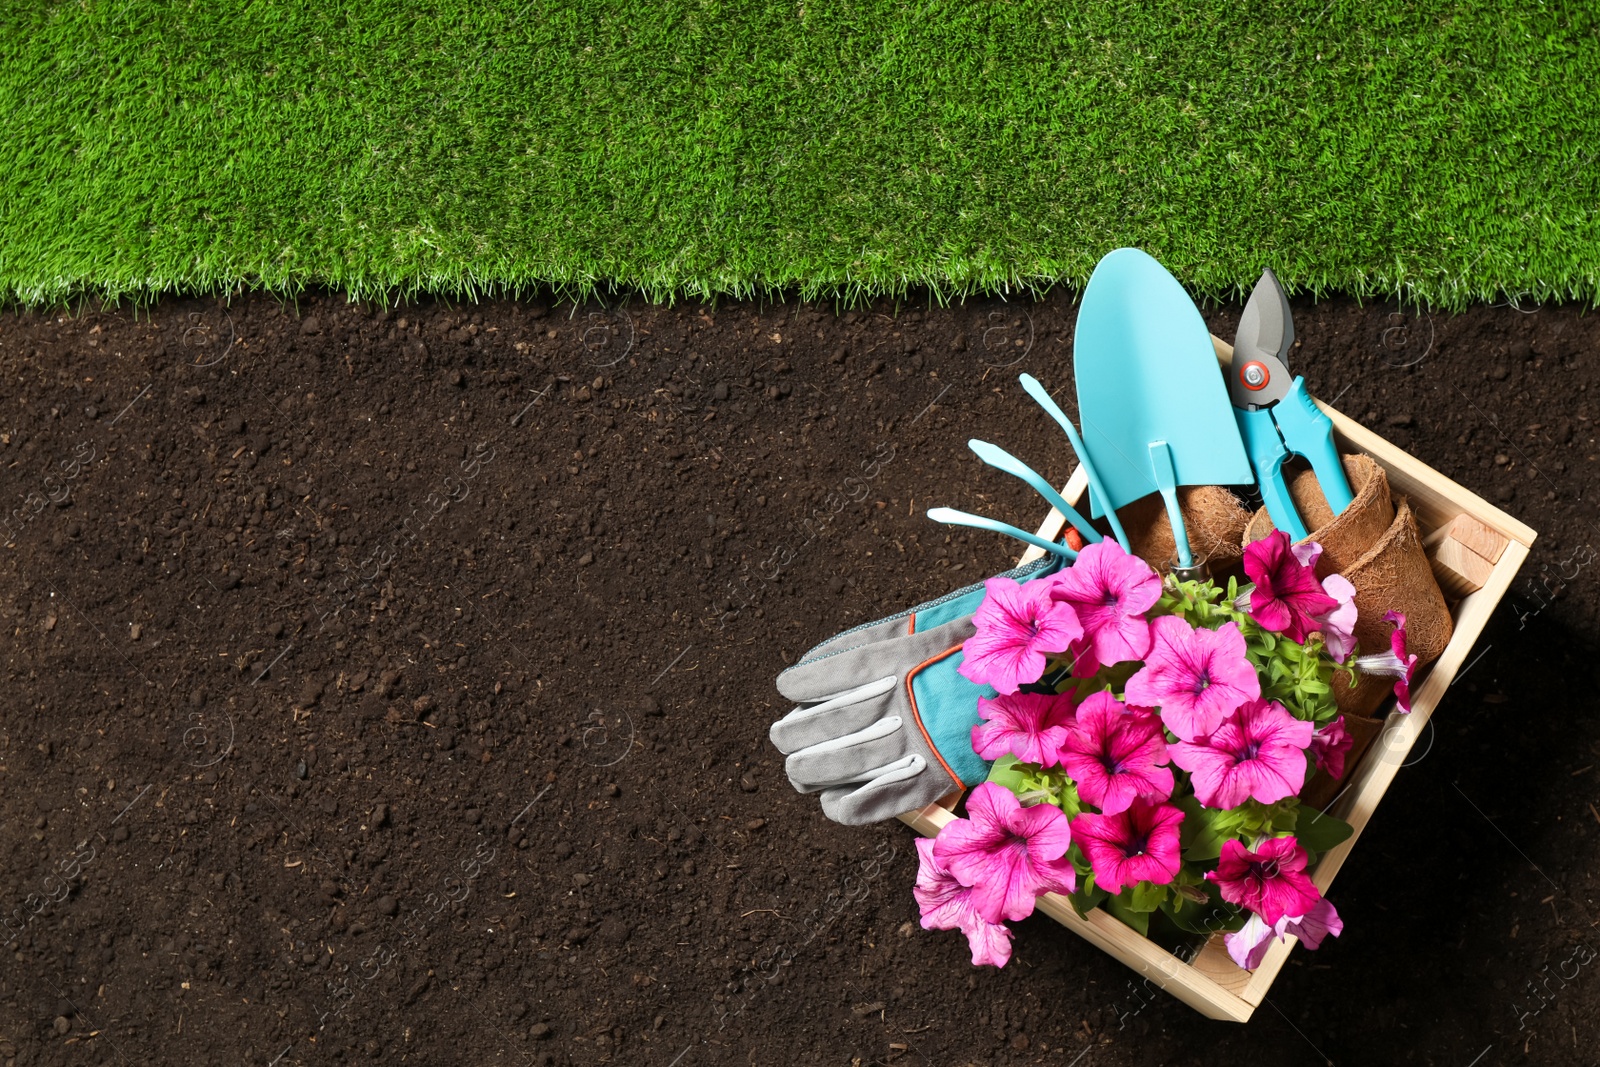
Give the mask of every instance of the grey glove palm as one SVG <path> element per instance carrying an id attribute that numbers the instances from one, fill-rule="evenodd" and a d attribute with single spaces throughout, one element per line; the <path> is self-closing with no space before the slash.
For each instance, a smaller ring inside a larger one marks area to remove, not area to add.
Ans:
<path id="1" fill-rule="evenodd" d="M 770 728 L 771 742 L 787 756 L 786 770 L 793 786 L 803 793 L 821 793 L 822 810 L 831 819 L 851 826 L 874 822 L 925 806 L 951 791 L 978 784 L 986 778 L 989 765 L 972 751 L 971 730 L 979 721 L 977 700 L 995 695 L 992 689 L 969 681 L 958 673 L 962 643 L 975 632 L 972 616 L 984 598 L 984 585 L 979 583 L 900 614 L 848 631 L 812 649 L 778 677 L 779 692 L 799 705 Z M 1002 575 L 1021 581 L 1053 572 L 1059 561 L 1048 558 Z"/>

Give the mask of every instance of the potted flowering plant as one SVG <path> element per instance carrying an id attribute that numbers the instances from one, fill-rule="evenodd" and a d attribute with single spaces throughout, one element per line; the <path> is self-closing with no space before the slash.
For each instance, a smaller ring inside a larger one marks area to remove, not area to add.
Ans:
<path id="1" fill-rule="evenodd" d="M 960 929 L 968 936 L 974 964 L 1005 965 L 1011 953 L 1009 921 L 1029 916 L 1041 892 L 1064 893 L 1080 916 L 1098 906 L 1146 937 L 1175 941 L 1225 930 L 1229 956 L 1247 970 L 1258 966 L 1273 938 L 1297 937 L 1313 950 L 1343 923 L 1306 874 L 1319 856 L 1351 835 L 1351 826 L 1300 801 L 1316 776 L 1343 777 L 1353 743 L 1333 696 L 1334 676 L 1391 675 L 1400 710 L 1409 712 L 1409 688 L 1418 660 L 1406 652 L 1404 615 L 1388 612 L 1392 646 L 1378 655 L 1357 656 L 1355 588 L 1340 574 L 1315 577 L 1321 546 L 1277 532 L 1244 548 L 1245 583 L 1166 579 L 1109 539 L 1084 547 L 1073 565 L 1035 581 L 991 578 L 963 651 L 962 675 L 997 692 L 979 703 L 980 723 L 971 731 L 975 753 L 994 762 L 990 774 L 967 798 L 965 815 L 917 844 L 921 862 L 915 890 L 925 929 Z"/>

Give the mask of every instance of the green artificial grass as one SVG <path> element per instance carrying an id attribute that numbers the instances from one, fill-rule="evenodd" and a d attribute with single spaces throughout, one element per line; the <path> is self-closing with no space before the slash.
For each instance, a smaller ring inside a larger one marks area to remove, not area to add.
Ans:
<path id="1" fill-rule="evenodd" d="M 1120 245 L 1143 246 L 1200 293 L 1236 293 L 1269 264 L 1291 288 L 1396 295 L 1452 306 L 1505 294 L 1594 301 L 1600 296 L 1599 34 L 1593 4 L 1346 2 L 1178 5 L 1093 2 L 978 4 L 801 0 L 769 4 L 662 0 L 564 3 L 220 0 L 79 3 L 5 5 L 0 24 L 0 294 L 26 303 L 258 286 L 287 291 L 323 285 L 361 297 L 636 286 L 653 298 L 798 288 L 807 296 L 857 297 L 929 285 L 940 295 L 1084 282 L 1099 256 Z"/>

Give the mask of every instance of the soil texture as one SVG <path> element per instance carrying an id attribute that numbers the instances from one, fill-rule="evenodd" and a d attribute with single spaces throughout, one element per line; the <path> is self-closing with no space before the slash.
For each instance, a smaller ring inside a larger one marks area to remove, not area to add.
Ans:
<path id="1" fill-rule="evenodd" d="M 1007 568 L 1018 548 L 998 536 L 934 525 L 923 512 L 944 504 L 1035 527 L 1045 505 L 969 454 L 968 437 L 991 439 L 1063 483 L 1073 464 L 1064 439 L 1016 385 L 1019 371 L 1040 377 L 1071 413 L 1072 293 L 1042 299 L 838 310 L 804 303 L 352 305 L 337 297 L 169 299 L 145 310 L 95 308 L 0 315 L 0 920 L 0 1064 L 321 1063 L 742 1065 L 1593 1064 L 1599 1019 L 1600 737 L 1596 552 L 1600 451 L 1588 388 L 1600 386 L 1600 319 L 1575 307 L 1480 307 L 1454 317 L 1336 299 L 1297 305 L 1295 368 L 1323 398 L 1541 532 L 1532 557 L 1333 886 L 1344 936 L 1293 958 L 1248 1026 L 1208 1021 L 1043 916 L 1021 922 L 1007 969 L 972 969 L 961 935 L 918 928 L 911 832 L 897 823 L 846 829 L 790 788 L 766 730 L 784 712 L 773 677 L 818 640 Z M 1207 308 L 1213 332 L 1231 339 L 1239 307 Z"/>

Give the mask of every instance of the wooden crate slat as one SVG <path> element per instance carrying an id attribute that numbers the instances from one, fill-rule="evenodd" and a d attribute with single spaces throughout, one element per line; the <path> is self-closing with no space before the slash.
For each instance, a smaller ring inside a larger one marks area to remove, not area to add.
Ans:
<path id="1" fill-rule="evenodd" d="M 1425 546 L 1435 577 L 1448 597 L 1459 598 L 1481 589 L 1493 574 L 1494 564 L 1451 535 L 1450 530 L 1461 524 L 1458 522 L 1436 532 L 1436 538 L 1431 546 Z M 1458 516 L 1473 521 L 1470 516 Z"/>
<path id="2" fill-rule="evenodd" d="M 1507 539 L 1488 526 L 1466 514 L 1456 517 L 1446 529 L 1447 536 L 1492 564 L 1497 563 L 1507 544 Z"/>

